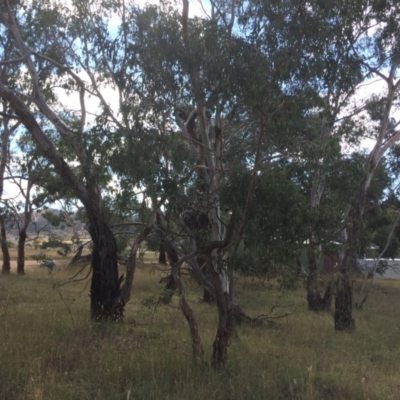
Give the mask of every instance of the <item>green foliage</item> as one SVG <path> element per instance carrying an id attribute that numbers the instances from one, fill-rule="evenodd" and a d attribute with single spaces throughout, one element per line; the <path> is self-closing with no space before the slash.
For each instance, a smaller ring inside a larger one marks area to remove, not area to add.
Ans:
<path id="1" fill-rule="evenodd" d="M 159 301 L 163 303 L 162 304 L 166 305 L 170 304 L 174 295 L 175 293 L 176 295 L 176 291 L 171 289 L 166 289 L 164 288 L 161 293 L 159 297 Z"/>
<path id="2" fill-rule="evenodd" d="M 156 252 L 159 251 L 161 243 L 160 235 L 156 232 L 153 232 L 147 237 L 146 242 L 146 248 L 150 251 Z"/>
<path id="3" fill-rule="evenodd" d="M 391 258 L 393 259 L 398 257 L 398 253 L 400 245 L 399 239 L 396 235 L 392 235 L 389 239 L 389 237 L 391 230 L 391 226 L 383 226 L 377 229 L 374 234 L 373 239 L 373 243 L 378 246 L 378 254 L 381 254 L 386 246 L 388 240 L 389 240 L 389 244 L 382 256 L 382 258 Z"/>
<path id="4" fill-rule="evenodd" d="M 343 287 L 343 274 L 339 273 L 335 273 L 333 280 L 334 285 L 334 289 L 335 293 L 337 293 L 341 291 Z"/>
<path id="5" fill-rule="evenodd" d="M 64 220 L 61 214 L 62 213 L 58 214 L 52 211 L 47 210 L 43 212 L 42 213 L 43 217 L 54 227 L 60 227 L 64 221 Z"/>
<path id="6" fill-rule="evenodd" d="M 58 248 L 57 253 L 61 256 L 65 257 L 72 251 L 71 246 L 71 245 L 62 241 L 57 237 L 53 235 L 54 236 L 49 236 L 48 240 L 43 242 L 40 247 L 40 248 L 44 250 Z"/>
<path id="7" fill-rule="evenodd" d="M 290 180 L 290 175 L 283 169 L 277 168 L 259 177 L 253 200 L 249 221 L 244 240 L 244 247 L 256 251 L 266 263 L 277 261 L 284 262 L 293 258 L 307 236 L 305 214 L 307 206 L 306 200 L 299 187 Z M 243 207 L 249 181 L 247 173 L 235 178 L 225 189 L 221 198 L 228 207 Z"/>
<path id="8" fill-rule="evenodd" d="M 299 286 L 299 275 L 295 268 L 289 265 L 283 265 L 279 270 L 278 278 L 277 281 L 279 285 L 279 289 L 282 291 L 294 290 L 298 288 Z"/>
<path id="9" fill-rule="evenodd" d="M 170 304 L 175 293 L 175 290 L 167 289 L 163 288 L 160 294 L 144 298 L 141 302 L 141 306 L 148 308 L 152 308 L 156 309 L 160 304 L 165 305 L 166 305 Z"/>
<path id="10" fill-rule="evenodd" d="M 48 270 L 50 274 L 56 267 L 56 266 L 55 262 L 51 259 L 47 257 L 45 253 L 41 253 L 41 254 L 34 256 L 32 258 L 38 262 L 40 267 Z"/>
<path id="11" fill-rule="evenodd" d="M 121 254 L 127 249 L 130 238 L 128 235 L 121 235 L 117 234 L 116 236 L 115 234 L 115 239 L 117 247 L 118 253 Z"/>
<path id="12" fill-rule="evenodd" d="M 157 304 L 157 300 L 156 300 L 155 296 L 150 296 L 152 297 L 149 297 L 142 299 L 141 304 L 144 307 L 148 308 L 152 308 Z"/>

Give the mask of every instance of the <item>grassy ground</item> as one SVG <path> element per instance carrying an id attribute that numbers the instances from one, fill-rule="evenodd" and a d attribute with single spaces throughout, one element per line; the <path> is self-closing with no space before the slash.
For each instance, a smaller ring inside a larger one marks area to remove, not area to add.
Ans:
<path id="1" fill-rule="evenodd" d="M 60 248 L 40 249 L 41 240 L 36 247 L 30 241 L 25 247 L 25 256 L 26 260 L 32 260 L 32 256 L 37 256 L 41 254 L 46 254 L 46 256 L 54 260 L 60 260 L 66 257 L 61 255 L 57 252 L 61 250 Z M 12 261 L 16 261 L 17 259 L 18 250 L 16 241 L 11 243 L 13 244 L 9 248 L 10 257 Z M 2 259 L 2 254 L 0 254 L 0 259 Z M 64 243 L 68 243 L 66 240 Z M 72 254 L 71 258 L 74 255 Z"/>
<path id="2" fill-rule="evenodd" d="M 233 340 L 229 349 L 229 360 L 226 371 L 217 374 L 208 367 L 217 317 L 215 307 L 200 302 L 201 293 L 194 283 L 186 282 L 188 297 L 198 318 L 206 355 L 204 364 L 195 365 L 192 360 L 188 329 L 175 297 L 170 305 L 155 306 L 162 287 L 158 271 L 148 265 L 139 270 L 135 278 L 132 300 L 127 306 L 125 323 L 116 325 L 92 325 L 89 319 L 89 290 L 86 280 L 60 287 L 62 298 L 52 286 L 51 274 L 33 266 L 23 278 L 13 275 L 0 278 L 0 399 L 33 399 L 37 400 L 90 399 L 195 399 L 202 400 L 225 399 L 400 399 L 400 353 L 399 308 L 400 282 L 378 282 L 364 311 L 355 311 L 356 329 L 352 334 L 334 332 L 332 314 L 312 314 L 306 310 L 304 289 L 300 287 L 297 291 L 282 293 L 272 284 L 264 286 L 255 281 L 239 280 L 237 287 L 237 302 L 252 316 L 268 313 L 273 305 L 287 305 L 275 310 L 274 315 L 292 311 L 290 316 L 277 320 L 273 326 L 255 327 L 243 326 L 238 328 L 238 337 Z M 61 283 L 72 275 L 72 270 L 57 270 L 52 277 Z"/>

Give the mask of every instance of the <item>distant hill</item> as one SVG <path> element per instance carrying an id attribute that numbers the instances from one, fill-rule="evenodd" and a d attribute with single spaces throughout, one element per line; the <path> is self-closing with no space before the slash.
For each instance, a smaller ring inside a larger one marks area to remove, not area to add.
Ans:
<path id="1" fill-rule="evenodd" d="M 85 229 L 85 224 L 73 215 L 68 216 L 70 221 L 65 221 L 65 218 L 62 218 L 61 211 L 57 209 L 49 209 L 39 212 L 34 212 L 32 216 L 32 220 L 29 225 L 27 231 L 28 236 L 36 236 L 39 231 L 41 236 L 56 235 L 65 238 L 70 238 L 74 233 L 74 229 L 81 236 L 86 236 L 87 232 Z M 8 237 L 11 239 L 18 239 L 19 232 L 18 225 L 14 218 L 6 218 L 6 226 Z M 19 223 L 22 224 L 23 219 L 23 215 L 22 213 L 18 215 Z M 74 228 L 71 225 L 71 221 L 74 225 Z"/>

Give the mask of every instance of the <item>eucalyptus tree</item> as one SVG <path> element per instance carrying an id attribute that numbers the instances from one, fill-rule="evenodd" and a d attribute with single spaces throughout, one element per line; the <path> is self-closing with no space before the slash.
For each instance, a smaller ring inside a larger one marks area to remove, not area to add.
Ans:
<path id="1" fill-rule="evenodd" d="M 125 25 L 125 9 L 122 4 L 118 7 L 112 2 L 77 2 L 68 3 L 53 1 L 44 2 L 4 1 L 0 10 L 1 31 L 11 38 L 14 54 L 3 61 L 3 65 L 17 65 L 23 77 L 13 86 L 0 82 L 0 96 L 13 111 L 16 120 L 25 126 L 40 151 L 52 164 L 64 183 L 80 201 L 86 210 L 93 247 L 91 262 L 92 270 L 91 295 L 91 315 L 94 320 L 116 320 L 122 317 L 127 297 L 121 298 L 121 279 L 118 273 L 117 248 L 102 194 L 112 183 L 113 176 L 108 160 L 114 148 L 124 145 L 125 137 L 140 132 L 141 120 L 136 114 L 136 93 L 128 90 L 123 81 L 136 78 L 128 73 L 135 68 L 126 64 L 127 40 Z M 105 93 L 113 87 L 117 92 L 117 103 L 113 109 Z M 116 16 L 115 11 L 120 16 L 121 24 L 115 31 L 110 28 L 111 21 Z M 88 97 L 97 104 L 92 112 Z M 73 105 L 68 104 L 68 95 L 76 99 Z M 139 155 L 131 153 L 129 158 L 134 161 Z"/>
<path id="2" fill-rule="evenodd" d="M 322 201 L 326 191 L 326 178 L 333 163 L 340 162 L 340 134 L 344 131 L 337 128 L 337 120 L 343 117 L 343 110 L 363 77 L 361 71 L 361 61 L 353 47 L 357 39 L 353 29 L 362 21 L 362 1 L 344 2 L 296 1 L 288 0 L 263 3 L 248 3 L 243 12 L 243 18 L 248 19 L 253 34 L 266 50 L 277 46 L 286 48 L 281 54 L 290 56 L 281 59 L 282 67 L 286 69 L 287 81 L 284 83 L 288 90 L 296 91 L 304 104 L 303 115 L 297 116 L 297 126 L 292 127 L 294 137 L 290 141 L 295 145 L 287 148 L 294 159 L 301 160 L 303 165 L 307 170 L 307 181 L 306 185 L 309 198 L 309 215 L 311 220 L 322 221 L 324 217 Z M 309 309 L 317 311 L 326 308 L 318 287 L 318 268 L 323 238 L 318 224 L 309 224 L 307 295 Z"/>
<path id="3" fill-rule="evenodd" d="M 8 162 L 10 137 L 13 130 L 15 130 L 16 124 L 13 129 L 10 126 L 10 119 L 8 115 L 8 107 L 6 103 L 7 102 L 3 102 L 2 122 L 1 143 L 1 150 L 0 173 L 0 200 L 2 199 L 4 190 L 4 180 L 7 163 Z M 3 211 L 0 215 L 1 246 L 3 258 L 2 270 L 2 274 L 6 275 L 10 273 L 11 267 L 10 256 L 7 241 L 5 218 Z M 4 68 L 2 74 L 4 81 Z"/>
<path id="4" fill-rule="evenodd" d="M 7 180 L 9 184 L 13 186 L 17 194 L 15 199 L 8 199 L 4 203 L 9 215 L 8 221 L 12 226 L 18 230 L 17 274 L 21 275 L 25 275 L 25 245 L 28 238 L 28 228 L 32 221 L 33 213 L 40 211 L 43 207 L 48 206 L 63 197 L 67 197 L 68 193 L 49 162 L 34 145 L 30 137 L 20 129 L 18 136 L 15 141 L 14 147 L 10 157 L 10 161 L 7 167 Z M 41 233 L 40 229 L 36 232 L 37 236 Z"/>
<path id="5" fill-rule="evenodd" d="M 184 0 L 182 16 L 171 10 L 166 14 L 154 7 L 148 9 L 137 17 L 139 44 L 135 48 L 137 56 L 142 63 L 147 92 L 143 94 L 154 106 L 160 119 L 168 122 L 168 131 L 183 144 L 179 159 L 170 153 L 164 156 L 169 162 L 165 173 L 175 190 L 169 193 L 167 206 L 175 218 L 175 232 L 166 230 L 167 216 L 159 215 L 159 230 L 164 234 L 174 265 L 180 266 L 184 260 L 204 286 L 213 293 L 219 314 L 219 322 L 213 348 L 213 366 L 218 367 L 225 364 L 235 311 L 232 276 L 233 266 L 232 259 L 240 244 L 249 216 L 257 181 L 263 167 L 268 166 L 268 160 L 273 159 L 280 143 L 283 150 L 286 137 L 277 127 L 284 117 L 285 108 L 292 110 L 298 100 L 295 92 L 285 91 L 282 83 L 288 76 L 275 66 L 281 53 L 276 49 L 271 55 L 261 51 L 258 43 L 245 35 L 245 29 L 240 32 L 236 22 L 237 6 L 235 2 L 212 2 L 211 18 L 189 18 L 189 3 Z M 222 187 L 240 174 L 250 183 L 245 191 L 243 204 L 227 201 L 226 208 L 221 200 Z M 196 331 L 192 313 L 185 303 L 182 307 L 192 331 Z M 201 354 L 199 336 L 195 333 L 192 337 L 196 354 Z"/>
<path id="6" fill-rule="evenodd" d="M 369 76 L 381 79 L 384 84 L 385 88 L 382 94 L 375 95 L 368 99 L 367 108 L 369 123 L 365 124 L 366 129 L 375 142 L 367 158 L 363 170 L 363 177 L 359 182 L 352 200 L 349 215 L 349 223 L 347 239 L 344 245 L 344 256 L 340 266 L 341 273 L 337 283 L 337 291 L 335 303 L 335 329 L 340 330 L 351 329 L 354 325 L 354 320 L 352 316 L 352 294 L 350 280 L 350 272 L 354 269 L 362 235 L 367 193 L 371 185 L 372 180 L 379 164 L 387 150 L 400 140 L 399 122 L 395 116 L 397 109 L 396 99 L 398 98 L 400 85 L 399 73 L 400 59 L 400 6 L 396 1 L 377 2 L 367 0 L 364 4 L 364 15 L 357 28 L 359 39 L 353 47 L 358 56 L 362 61 L 362 66 Z"/>
<path id="7" fill-rule="evenodd" d="M 18 245 L 17 268 L 17 275 L 25 275 L 25 270 L 24 266 L 25 262 L 25 244 L 28 237 L 27 233 L 28 227 L 32 219 L 32 215 L 35 210 L 32 199 L 35 182 L 35 178 L 32 173 L 32 160 L 29 160 L 25 166 L 26 176 L 8 176 L 8 181 L 16 187 L 18 188 L 19 195 L 24 200 L 16 202 L 15 207 L 8 201 L 6 205 L 8 210 L 12 211 L 12 218 L 13 222 L 12 225 L 17 227 L 18 231 Z M 22 207 L 22 216 L 20 212 Z"/>
<path id="8" fill-rule="evenodd" d="M 6 169 L 9 161 L 9 150 L 11 138 L 19 126 L 19 123 L 14 121 L 14 115 L 7 102 L 3 100 L 2 103 L 2 108 L 0 116 L 1 120 L 1 149 L 0 172 L 0 200 L 2 199 L 4 190 L 4 181 Z M 2 274 L 10 274 L 10 256 L 7 241 L 5 221 L 5 216 L 1 212 L 0 217 L 1 247 L 3 256 Z M 0 80 L 3 84 L 13 86 L 20 75 L 18 69 L 15 65 L 6 63 L 0 63 Z M 13 48 L 12 39 L 5 31 L 0 33 L 1 53 L 3 59 L 7 61 L 7 58 L 16 56 L 15 49 Z"/>

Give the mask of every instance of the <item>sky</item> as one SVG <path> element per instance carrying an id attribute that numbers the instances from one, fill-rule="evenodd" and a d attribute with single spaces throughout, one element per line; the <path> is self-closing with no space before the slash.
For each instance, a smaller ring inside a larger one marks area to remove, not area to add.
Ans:
<path id="1" fill-rule="evenodd" d="M 380 78 L 376 78 L 374 77 L 368 81 L 364 82 L 356 91 L 354 95 L 351 99 L 351 104 L 355 104 L 359 107 L 366 102 L 364 100 L 371 98 L 372 95 L 377 95 L 386 93 L 387 89 L 386 83 Z M 350 147 L 345 144 L 341 145 L 344 153 L 352 152 L 356 150 L 363 150 L 367 152 L 370 152 L 375 144 L 375 140 L 366 138 L 362 140 L 359 147 Z M 343 114 L 345 115 L 349 112 L 347 108 Z M 398 112 L 393 115 L 399 118 Z"/>

